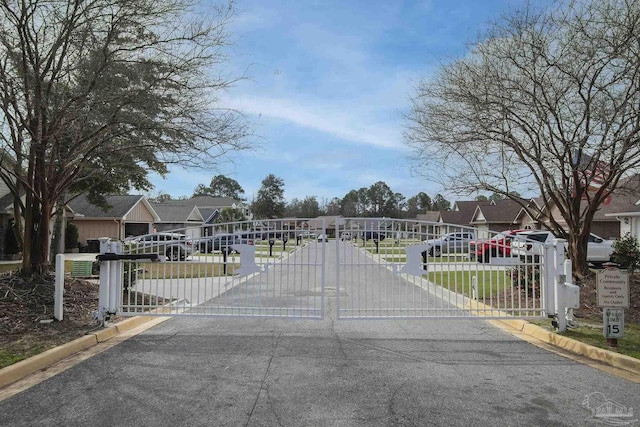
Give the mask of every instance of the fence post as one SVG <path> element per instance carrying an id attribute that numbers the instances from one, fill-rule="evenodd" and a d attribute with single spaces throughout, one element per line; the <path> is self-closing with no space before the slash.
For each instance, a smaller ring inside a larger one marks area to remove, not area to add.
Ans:
<path id="1" fill-rule="evenodd" d="M 99 296 L 98 309 L 94 314 L 94 316 L 103 327 L 105 324 L 109 304 L 111 264 L 114 261 L 100 261 L 99 280 Z M 100 254 L 104 254 L 111 251 L 109 239 L 100 239 Z"/>
<path id="2" fill-rule="evenodd" d="M 123 260 L 117 260 L 115 261 L 111 261 L 109 279 L 109 293 L 108 314 L 115 314 L 120 304 L 122 284 L 123 266 Z M 122 243 L 118 241 L 111 242 L 111 252 L 118 254 L 122 254 Z"/>
<path id="3" fill-rule="evenodd" d="M 556 306 L 556 283 L 555 254 L 555 244 L 544 243 L 542 249 L 543 249 L 542 266 L 542 273 L 544 280 L 544 295 L 541 296 L 543 299 L 545 314 L 551 318 L 557 315 Z"/>
<path id="4" fill-rule="evenodd" d="M 566 280 L 565 269 L 565 239 L 556 239 L 554 243 L 554 256 L 553 260 L 554 282 L 554 309 L 557 320 L 557 327 L 559 332 L 563 332 L 567 330 L 566 308 L 566 304 L 564 288 Z"/>
<path id="5" fill-rule="evenodd" d="M 54 303 L 54 318 L 59 321 L 63 320 L 63 306 L 64 284 L 64 262 L 65 258 L 64 254 L 56 254 L 55 273 L 55 280 Z"/>

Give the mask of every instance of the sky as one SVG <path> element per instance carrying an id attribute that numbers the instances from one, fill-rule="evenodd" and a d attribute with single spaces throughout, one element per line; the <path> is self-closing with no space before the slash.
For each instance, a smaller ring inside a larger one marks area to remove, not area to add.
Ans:
<path id="1" fill-rule="evenodd" d="M 233 153 L 209 170 L 183 170 L 175 168 L 163 179 L 155 174 L 150 177 L 156 189 L 150 194 L 168 193 L 173 197 L 190 196 L 198 184 L 209 184 L 213 176 L 223 174 L 238 181 L 245 191 L 245 197 L 251 202 L 268 173 L 283 179 L 286 200 L 316 196 L 320 202 L 342 197 L 350 191 L 384 181 L 393 190 L 409 198 L 422 191 L 433 197 L 439 192 L 452 201 L 455 196 L 447 189 L 416 174 L 411 159 L 411 153 L 402 136 L 416 83 L 434 75 L 440 65 L 465 55 L 469 45 L 500 15 L 522 4 L 520 0 L 236 0 L 237 15 L 228 30 L 234 45 L 228 51 L 230 72 L 247 77 L 220 96 L 221 106 L 237 109 L 245 113 L 255 134 L 250 140 L 253 150 Z"/>

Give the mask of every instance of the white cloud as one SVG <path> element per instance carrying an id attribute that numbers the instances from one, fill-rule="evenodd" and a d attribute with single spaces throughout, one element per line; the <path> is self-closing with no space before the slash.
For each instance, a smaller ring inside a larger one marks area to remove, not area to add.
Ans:
<path id="1" fill-rule="evenodd" d="M 325 102 L 313 104 L 307 101 L 304 105 L 294 100 L 268 97 L 245 97 L 235 97 L 225 103 L 231 107 L 249 114 L 288 121 L 296 125 L 320 131 L 344 140 L 386 148 L 404 149 L 400 126 L 389 126 L 379 125 L 367 120 L 366 114 L 353 109 L 344 108 Z"/>

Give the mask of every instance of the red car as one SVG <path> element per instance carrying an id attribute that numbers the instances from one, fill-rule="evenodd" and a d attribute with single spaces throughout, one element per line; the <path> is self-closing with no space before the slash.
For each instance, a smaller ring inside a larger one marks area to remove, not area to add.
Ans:
<path id="1" fill-rule="evenodd" d="M 482 241 L 473 241 L 470 245 L 470 252 L 473 257 L 474 255 L 479 262 L 489 262 L 492 257 L 511 257 L 511 242 L 515 234 L 527 230 L 508 230 L 500 233 L 490 239 Z"/>

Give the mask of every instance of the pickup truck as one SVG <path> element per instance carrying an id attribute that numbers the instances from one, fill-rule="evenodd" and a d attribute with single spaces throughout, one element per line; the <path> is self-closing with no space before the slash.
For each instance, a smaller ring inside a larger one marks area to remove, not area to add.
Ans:
<path id="1" fill-rule="evenodd" d="M 553 241 L 555 237 L 551 232 L 542 230 L 534 230 L 518 233 L 511 244 L 511 251 L 512 255 L 521 257 L 530 256 L 542 256 L 543 244 Z M 588 240 L 587 249 L 587 262 L 594 263 L 602 263 L 611 261 L 613 253 L 613 241 L 605 239 L 591 233 Z M 566 245 L 564 249 L 569 249 Z"/>
<path id="2" fill-rule="evenodd" d="M 469 251 L 471 241 L 475 240 L 475 233 L 470 231 L 459 231 L 445 234 L 438 238 L 426 240 L 422 242 L 425 245 L 429 246 L 428 254 L 434 258 L 446 253 L 468 253 Z"/>

